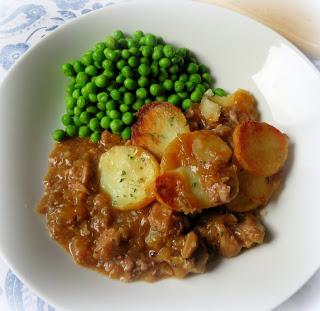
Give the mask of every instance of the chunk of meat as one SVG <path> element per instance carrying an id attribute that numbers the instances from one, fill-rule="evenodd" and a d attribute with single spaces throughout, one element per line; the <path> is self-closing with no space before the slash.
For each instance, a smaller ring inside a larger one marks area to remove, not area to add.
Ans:
<path id="1" fill-rule="evenodd" d="M 235 227 L 234 233 L 238 240 L 242 241 L 242 246 L 246 248 L 250 248 L 251 247 L 255 244 L 262 244 L 264 240 L 265 234 L 265 229 L 263 225 L 261 223 L 259 219 L 251 214 L 247 214 L 249 215 L 246 215 L 243 221 Z"/>
<path id="2" fill-rule="evenodd" d="M 198 238 L 197 234 L 193 231 L 192 231 L 188 233 L 185 238 L 183 247 L 181 253 L 182 257 L 186 259 L 186 258 L 190 258 L 198 247 Z"/>
<path id="3" fill-rule="evenodd" d="M 89 239 L 81 236 L 76 236 L 71 239 L 71 240 L 69 244 L 69 251 L 73 258 L 76 263 L 83 265 L 88 265 L 93 263 L 95 261 L 92 257 L 92 252 L 91 248 L 90 241 Z"/>
<path id="4" fill-rule="evenodd" d="M 172 218 L 173 214 L 172 210 L 163 205 L 156 203 L 155 203 L 150 210 L 149 216 L 148 218 L 150 225 L 151 229 L 152 229 L 159 232 L 165 233 L 169 232 L 170 229 L 172 225 Z"/>
<path id="5" fill-rule="evenodd" d="M 256 244 L 261 244 L 263 241 L 265 233 L 265 229 L 257 217 L 249 214 L 244 217 L 244 220 L 239 223 L 237 218 L 231 214 L 226 214 L 222 215 L 204 215 L 196 229 L 203 238 L 223 257 L 233 257 L 240 253 L 242 248 L 249 248 Z"/>

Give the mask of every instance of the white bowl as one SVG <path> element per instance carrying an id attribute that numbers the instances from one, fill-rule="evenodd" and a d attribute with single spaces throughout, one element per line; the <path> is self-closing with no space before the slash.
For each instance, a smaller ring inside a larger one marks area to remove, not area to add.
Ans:
<path id="1" fill-rule="evenodd" d="M 319 266 L 320 259 L 318 227 L 320 212 L 317 196 L 319 189 L 319 152 L 320 114 L 319 101 L 320 75 L 307 58 L 282 37 L 253 20 L 217 7 L 189 2 L 144 1 L 113 6 L 84 16 L 57 30 L 24 55 L 12 69 L 2 83 L 0 91 L 0 173 L 0 250 L 4 258 L 23 281 L 54 305 L 67 310 L 151 310 L 260 310 L 271 309 L 286 299 L 308 280 Z M 271 241 L 261 246 L 248 251 L 235 258 L 222 260 L 209 272 L 182 280 L 169 279 L 153 284 L 140 282 L 129 284 L 113 281 L 94 272 L 76 266 L 68 254 L 49 238 L 43 222 L 34 212 L 34 208 L 43 190 L 41 182 L 47 167 L 47 156 L 52 144 L 50 132 L 59 125 L 60 116 L 64 108 L 63 104 L 65 81 L 60 72 L 60 64 L 70 59 L 78 57 L 96 42 L 104 38 L 116 28 L 129 32 L 139 29 L 161 35 L 169 42 L 192 49 L 204 63 L 208 64 L 217 80 L 216 85 L 232 91 L 239 87 L 251 90 L 257 99 L 263 119 L 273 124 L 289 135 L 291 144 L 285 185 L 280 195 L 269 206 L 265 222 L 272 235 Z"/>

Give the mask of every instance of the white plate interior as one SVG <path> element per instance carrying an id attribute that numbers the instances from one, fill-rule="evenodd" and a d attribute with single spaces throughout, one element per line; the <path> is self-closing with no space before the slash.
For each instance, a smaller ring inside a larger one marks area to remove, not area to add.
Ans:
<path id="1" fill-rule="evenodd" d="M 142 310 L 184 310 L 254 310 L 269 309 L 279 304 L 299 288 L 320 265 L 320 235 L 316 233 L 320 214 L 317 200 L 319 165 L 317 159 L 319 150 L 318 143 L 320 128 L 318 120 L 320 80 L 319 74 L 300 52 L 284 39 L 267 28 L 245 17 L 217 7 L 190 2 L 182 4 L 177 2 L 149 1 L 112 6 L 87 15 L 61 28 L 42 41 L 22 58 L 7 76 L 0 89 L 1 110 L 0 119 L 0 190 L 0 251 L 16 273 L 36 291 L 55 305 L 68 310 L 128 310 L 132 308 Z M 47 155 L 51 148 L 51 131 L 59 125 L 60 116 L 64 108 L 65 81 L 60 72 L 60 64 L 70 59 L 77 58 L 96 42 L 101 40 L 116 29 L 122 29 L 130 33 L 135 30 L 140 29 L 160 35 L 167 41 L 178 46 L 187 47 L 194 51 L 202 62 L 208 65 L 216 79 L 216 85 L 231 91 L 241 87 L 250 90 L 257 99 L 262 118 L 278 127 L 289 135 L 291 142 L 285 186 L 280 195 L 269 206 L 265 221 L 272 237 L 270 242 L 246 252 L 235 258 L 221 260 L 210 272 L 188 278 L 182 281 L 171 279 L 152 284 L 141 283 L 125 284 L 105 278 L 96 273 L 76 266 L 68 255 L 49 238 L 41 220 L 34 212 L 34 207 L 42 193 L 42 180 L 47 168 Z"/>

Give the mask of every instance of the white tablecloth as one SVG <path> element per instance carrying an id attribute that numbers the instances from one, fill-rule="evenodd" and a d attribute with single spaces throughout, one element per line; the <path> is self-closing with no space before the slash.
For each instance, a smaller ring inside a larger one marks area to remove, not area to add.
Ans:
<path id="1" fill-rule="evenodd" d="M 25 0 L 0 0 L 0 80 L 2 80 L 6 73 L 19 57 L 48 33 L 55 30 L 62 24 L 89 12 L 110 5 L 114 5 L 122 0 Z M 4 262 L 0 258 L 0 310 L 5 311 L 9 310 L 16 311 L 54 311 L 55 309 L 29 290 L 14 274 Z M 318 271 L 309 282 L 292 297 L 275 310 L 279 311 L 320 310 L 320 271 Z M 315 65 L 320 69 L 320 59 L 312 59 Z"/>

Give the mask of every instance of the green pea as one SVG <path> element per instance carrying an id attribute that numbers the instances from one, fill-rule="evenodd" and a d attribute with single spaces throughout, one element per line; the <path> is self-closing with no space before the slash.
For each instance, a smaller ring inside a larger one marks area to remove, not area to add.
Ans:
<path id="1" fill-rule="evenodd" d="M 124 66 L 121 70 L 122 75 L 127 78 L 132 78 L 134 75 L 131 67 L 129 66 Z"/>
<path id="2" fill-rule="evenodd" d="M 97 95 L 93 93 L 90 93 L 88 96 L 89 101 L 92 103 L 96 103 L 97 101 Z"/>
<path id="3" fill-rule="evenodd" d="M 159 74 L 159 67 L 157 63 L 152 63 L 150 67 L 151 68 L 151 72 L 153 77 L 157 77 Z"/>
<path id="4" fill-rule="evenodd" d="M 91 118 L 89 122 L 89 127 L 94 133 L 94 131 L 98 131 L 100 128 L 100 123 L 98 119 L 96 118 Z"/>
<path id="5" fill-rule="evenodd" d="M 144 33 L 140 30 L 138 30 L 134 32 L 132 36 L 134 36 L 132 37 L 138 40 L 141 39 L 144 35 Z"/>
<path id="6" fill-rule="evenodd" d="M 172 66 L 169 68 L 169 73 L 174 74 L 178 73 L 179 71 L 179 66 L 176 64 Z"/>
<path id="7" fill-rule="evenodd" d="M 137 46 L 132 46 L 134 47 L 129 48 L 129 51 L 132 56 L 140 56 L 140 52 L 139 48 L 135 47 Z"/>
<path id="8" fill-rule="evenodd" d="M 93 64 L 96 68 L 101 69 L 102 67 L 102 63 L 97 61 L 94 61 Z"/>
<path id="9" fill-rule="evenodd" d="M 69 124 L 68 126 L 67 124 L 65 131 L 67 135 L 67 136 L 72 137 L 76 135 L 77 133 L 77 127 L 75 125 L 71 124 Z"/>
<path id="10" fill-rule="evenodd" d="M 97 113 L 98 110 L 96 106 L 88 106 L 86 109 L 87 112 L 93 114 Z"/>
<path id="11" fill-rule="evenodd" d="M 115 61 L 119 59 L 120 55 L 119 51 L 117 50 L 112 50 L 108 48 L 106 48 L 103 52 L 106 58 L 107 59 L 113 61 Z"/>
<path id="12" fill-rule="evenodd" d="M 116 73 L 115 71 L 105 70 L 103 71 L 105 72 L 101 73 L 109 79 L 113 79 L 115 77 Z"/>
<path id="13" fill-rule="evenodd" d="M 145 36 L 143 36 L 139 39 L 139 43 L 142 47 L 142 45 L 145 45 Z"/>
<path id="14" fill-rule="evenodd" d="M 168 99 L 164 96 L 157 96 L 156 99 L 157 101 L 162 102 L 167 100 Z"/>
<path id="15" fill-rule="evenodd" d="M 95 117 L 100 121 L 105 115 L 104 111 L 101 111 L 97 112 Z"/>
<path id="16" fill-rule="evenodd" d="M 117 90 L 121 93 L 119 94 L 125 94 L 127 91 L 126 87 L 124 86 L 121 87 Z"/>
<path id="17" fill-rule="evenodd" d="M 67 114 L 73 116 L 74 114 L 74 108 L 66 108 L 66 110 Z"/>
<path id="18" fill-rule="evenodd" d="M 112 90 L 117 87 L 116 82 L 117 81 L 113 81 L 108 85 L 107 90 L 110 94 L 111 90 Z"/>
<path id="19" fill-rule="evenodd" d="M 129 112 L 125 112 L 122 117 L 122 119 L 123 123 L 127 125 L 131 125 L 132 124 L 134 120 L 134 116 L 133 113 L 128 111 Z"/>
<path id="20" fill-rule="evenodd" d="M 192 100 L 190 99 L 184 99 L 182 103 L 182 109 L 185 110 L 189 109 L 192 105 Z"/>
<path id="21" fill-rule="evenodd" d="M 80 127 L 82 124 L 80 120 L 80 117 L 78 116 L 73 116 L 73 122 L 76 127 Z"/>
<path id="22" fill-rule="evenodd" d="M 197 73 L 199 68 L 199 66 L 195 63 L 189 63 L 187 67 L 187 72 L 191 74 L 193 73 Z"/>
<path id="23" fill-rule="evenodd" d="M 139 74 L 144 77 L 148 76 L 149 75 L 150 75 L 152 69 L 146 64 L 141 64 L 140 66 L 139 64 L 138 70 Z"/>
<path id="24" fill-rule="evenodd" d="M 131 56 L 128 60 L 128 64 L 129 66 L 134 68 L 137 67 L 138 67 L 139 63 L 140 63 L 138 58 L 135 56 Z"/>
<path id="25" fill-rule="evenodd" d="M 101 135 L 99 131 L 96 131 L 90 135 L 90 140 L 94 143 L 98 143 L 100 141 Z"/>
<path id="26" fill-rule="evenodd" d="M 170 91 L 173 89 L 174 85 L 173 81 L 172 81 L 168 79 L 167 79 L 163 81 L 163 86 L 165 90 Z"/>
<path id="27" fill-rule="evenodd" d="M 190 81 L 186 81 L 188 82 L 185 82 L 185 88 L 189 93 L 193 91 L 195 87 L 194 83 Z"/>
<path id="28" fill-rule="evenodd" d="M 150 65 L 151 63 L 150 59 L 146 57 L 141 57 L 140 60 L 140 64 L 143 64 Z"/>
<path id="29" fill-rule="evenodd" d="M 115 30 L 113 34 L 113 37 L 117 40 L 118 40 L 125 37 L 123 32 L 120 30 Z"/>
<path id="30" fill-rule="evenodd" d="M 168 77 L 169 76 L 167 71 L 165 70 L 167 69 L 161 68 L 160 67 L 159 74 L 158 78 L 160 82 L 161 82 L 165 81 Z"/>
<path id="31" fill-rule="evenodd" d="M 108 98 L 108 94 L 105 92 L 101 92 L 97 94 L 97 98 L 98 102 L 105 103 L 107 102 Z"/>
<path id="32" fill-rule="evenodd" d="M 160 84 L 152 84 L 150 87 L 150 94 L 154 96 L 157 96 L 161 94 L 162 92 L 162 88 Z"/>
<path id="33" fill-rule="evenodd" d="M 52 138 L 56 141 L 59 142 L 63 140 L 66 134 L 64 130 L 60 129 L 56 129 L 52 134 Z"/>
<path id="34" fill-rule="evenodd" d="M 73 64 L 73 68 L 74 70 L 77 74 L 83 71 L 84 70 L 84 66 L 83 65 L 80 61 L 74 61 Z"/>
<path id="35" fill-rule="evenodd" d="M 152 56 L 152 59 L 155 61 L 159 61 L 164 56 L 163 49 L 157 46 L 154 49 Z"/>
<path id="36" fill-rule="evenodd" d="M 71 84 L 67 86 L 66 89 L 65 88 L 67 94 L 70 95 L 71 95 L 74 90 L 74 84 Z"/>
<path id="37" fill-rule="evenodd" d="M 88 124 L 90 120 L 90 116 L 88 112 L 86 111 L 84 111 L 80 114 L 79 119 L 82 125 L 83 124 Z"/>
<path id="38" fill-rule="evenodd" d="M 61 120 L 62 124 L 66 126 L 72 123 L 73 123 L 73 121 L 72 116 L 71 116 L 68 114 L 64 114 L 63 116 L 62 114 Z"/>
<path id="39" fill-rule="evenodd" d="M 89 96 L 90 93 L 96 93 L 96 89 L 97 87 L 95 83 L 91 81 L 92 82 L 88 82 L 85 86 L 86 90 Z"/>
<path id="40" fill-rule="evenodd" d="M 100 110 L 105 111 L 106 109 L 106 104 L 102 102 L 98 102 L 97 104 L 97 108 Z"/>
<path id="41" fill-rule="evenodd" d="M 127 91 L 124 95 L 123 100 L 124 104 L 129 105 L 130 105 L 134 103 L 135 97 L 132 93 L 128 92 Z"/>
<path id="42" fill-rule="evenodd" d="M 95 76 L 97 73 L 97 69 L 94 65 L 90 65 L 85 68 L 85 73 L 86 73 L 90 76 Z"/>
<path id="43" fill-rule="evenodd" d="M 137 99 L 137 100 L 132 106 L 135 111 L 137 111 L 142 107 L 144 103 L 142 99 Z"/>
<path id="44" fill-rule="evenodd" d="M 155 46 L 157 44 L 157 40 L 156 36 L 155 36 L 152 34 L 147 34 L 145 37 L 145 45 L 150 46 Z"/>
<path id="45" fill-rule="evenodd" d="M 174 81 L 178 80 L 178 78 L 177 74 L 172 74 L 170 77 L 170 78 L 174 83 Z"/>
<path id="46" fill-rule="evenodd" d="M 123 49 L 121 52 L 121 57 L 124 59 L 128 59 L 131 55 L 128 49 Z"/>
<path id="47" fill-rule="evenodd" d="M 122 38 L 118 40 L 118 46 L 120 49 L 124 49 L 128 48 L 128 44 L 126 39 L 124 38 Z"/>
<path id="48" fill-rule="evenodd" d="M 95 45 L 94 50 L 98 51 L 102 51 L 106 48 L 106 44 L 103 42 L 99 42 Z"/>
<path id="49" fill-rule="evenodd" d="M 189 93 L 185 91 L 181 92 L 178 92 L 178 96 L 183 100 L 189 98 Z"/>
<path id="50" fill-rule="evenodd" d="M 82 108 L 81 108 L 77 106 L 74 108 L 74 115 L 78 115 L 79 116 L 82 112 L 83 111 Z"/>
<path id="51" fill-rule="evenodd" d="M 124 81 L 124 86 L 129 90 L 134 90 L 137 86 L 137 82 L 134 80 L 130 78 L 126 78 Z"/>
<path id="52" fill-rule="evenodd" d="M 110 117 L 106 116 L 105 116 L 101 119 L 100 124 L 100 126 L 104 129 L 108 129 L 110 127 L 110 123 L 111 121 Z"/>
<path id="53" fill-rule="evenodd" d="M 137 40 L 133 38 L 128 38 L 127 41 L 127 45 L 129 49 L 134 48 L 139 46 L 139 40 Z"/>
<path id="54" fill-rule="evenodd" d="M 160 67 L 165 68 L 169 68 L 171 66 L 171 62 L 169 58 L 165 57 L 163 59 L 162 57 L 159 61 L 159 63 Z"/>
<path id="55" fill-rule="evenodd" d="M 143 76 L 139 78 L 138 81 L 138 86 L 143 87 L 143 88 L 147 87 L 149 83 L 149 79 L 147 77 Z"/>
<path id="56" fill-rule="evenodd" d="M 65 75 L 70 77 L 75 75 L 75 72 L 73 67 L 70 63 L 67 63 L 63 64 L 61 68 L 63 72 Z"/>
<path id="57" fill-rule="evenodd" d="M 153 102 L 150 98 L 148 98 L 144 100 L 144 104 L 147 104 Z"/>
<path id="58" fill-rule="evenodd" d="M 89 92 L 88 92 L 86 87 L 85 86 L 81 88 L 81 92 L 82 96 L 86 99 L 88 99 Z"/>
<path id="59" fill-rule="evenodd" d="M 77 106 L 80 108 L 84 108 L 86 105 L 86 101 L 83 96 L 79 96 L 77 100 Z"/>
<path id="60" fill-rule="evenodd" d="M 201 74 L 206 73 L 208 72 L 208 68 L 203 64 L 199 64 L 199 71 Z"/>
<path id="61" fill-rule="evenodd" d="M 188 75 L 184 73 L 180 75 L 179 80 L 180 81 L 184 82 L 184 83 L 188 81 Z"/>
<path id="62" fill-rule="evenodd" d="M 110 112 L 109 110 L 108 116 L 112 119 L 119 119 L 121 117 L 121 113 L 117 110 L 111 110 Z"/>
<path id="63" fill-rule="evenodd" d="M 126 78 L 125 77 L 123 74 L 119 74 L 116 78 L 116 82 L 119 84 L 123 84 Z"/>
<path id="64" fill-rule="evenodd" d="M 72 93 L 72 97 L 75 99 L 77 99 L 81 94 L 81 93 L 79 89 L 75 89 Z"/>
<path id="65" fill-rule="evenodd" d="M 119 106 L 119 110 L 124 113 L 130 110 L 129 106 L 125 104 L 122 104 Z"/>
<path id="66" fill-rule="evenodd" d="M 179 105 L 179 104 L 181 100 L 179 96 L 175 94 L 173 94 L 168 97 L 168 102 L 176 106 Z"/>
<path id="67" fill-rule="evenodd" d="M 197 73 L 193 73 L 195 74 L 191 74 L 189 78 L 189 81 L 195 83 L 193 84 L 197 84 L 201 83 L 201 76 Z"/>
<path id="68" fill-rule="evenodd" d="M 227 95 L 227 93 L 221 88 L 215 88 L 214 91 L 214 95 L 216 95 L 222 97 Z"/>
<path id="69" fill-rule="evenodd" d="M 102 88 L 106 86 L 107 84 L 107 77 L 104 75 L 100 75 L 96 77 L 95 84 L 97 87 Z"/>
<path id="70" fill-rule="evenodd" d="M 141 52 L 144 57 L 151 57 L 153 53 L 153 47 L 151 46 L 142 46 L 141 48 Z"/>
<path id="71" fill-rule="evenodd" d="M 205 86 L 201 84 L 197 84 L 196 86 L 196 90 L 202 94 L 206 91 L 206 90 Z"/>
<path id="72" fill-rule="evenodd" d="M 178 48 L 176 52 L 176 54 L 177 54 L 182 57 L 184 58 L 187 57 L 188 53 L 188 49 L 184 48 Z"/>
<path id="73" fill-rule="evenodd" d="M 69 108 L 74 108 L 75 104 L 76 106 L 76 101 L 73 97 L 69 96 L 67 96 L 65 100 L 66 104 L 66 107 Z"/>
<path id="74" fill-rule="evenodd" d="M 92 65 L 93 61 L 92 54 L 92 52 L 88 52 L 86 53 L 82 56 L 80 60 L 81 60 L 82 64 L 87 67 L 91 65 Z"/>
<path id="75" fill-rule="evenodd" d="M 121 135 L 122 139 L 127 140 L 131 138 L 131 129 L 130 127 L 126 127 L 126 128 L 122 130 Z"/>
<path id="76" fill-rule="evenodd" d="M 136 96 L 139 98 L 143 99 L 147 98 L 148 94 L 148 92 L 146 88 L 138 88 L 136 91 Z"/>
<path id="77" fill-rule="evenodd" d="M 107 59 L 105 59 L 104 61 L 103 59 L 102 66 L 105 70 L 110 70 L 110 71 L 114 70 L 114 64 L 111 60 Z"/>
<path id="78" fill-rule="evenodd" d="M 118 119 L 115 119 L 110 122 L 110 128 L 113 133 L 118 133 L 116 134 L 120 133 L 123 127 L 123 123 L 122 120 Z"/>
<path id="79" fill-rule="evenodd" d="M 196 88 L 196 90 L 192 92 L 190 98 L 192 101 L 193 102 L 198 103 L 196 102 L 200 102 L 202 97 L 202 93 L 198 90 Z"/>
<path id="80" fill-rule="evenodd" d="M 115 50 L 117 47 L 117 43 L 115 38 L 111 36 L 108 36 L 106 39 L 105 46 L 110 49 L 113 50 Z"/>
<path id="81" fill-rule="evenodd" d="M 108 100 L 106 103 L 106 110 L 109 111 L 116 109 L 117 105 L 115 101 L 113 100 Z"/>
<path id="82" fill-rule="evenodd" d="M 175 54 L 175 48 L 174 50 L 173 46 L 166 44 L 163 48 L 164 55 L 169 58 L 172 58 Z"/>
<path id="83" fill-rule="evenodd" d="M 124 66 L 128 65 L 127 64 L 126 60 L 122 59 L 121 59 L 117 61 L 116 66 L 120 71 Z"/>
<path id="84" fill-rule="evenodd" d="M 203 72 L 202 77 L 205 82 L 212 83 L 213 81 L 213 77 L 208 73 L 204 73 Z"/>
<path id="85" fill-rule="evenodd" d="M 119 101 L 121 98 L 122 97 L 120 92 L 116 89 L 115 89 L 111 91 L 110 94 L 111 98 L 117 101 Z"/>
<path id="86" fill-rule="evenodd" d="M 97 50 L 93 52 L 92 55 L 93 60 L 99 63 L 103 63 L 102 62 L 105 58 L 104 52 L 100 50 Z"/>
<path id="87" fill-rule="evenodd" d="M 172 65 L 173 64 L 181 64 L 181 66 L 184 62 L 184 60 L 181 56 L 177 55 L 171 58 Z"/>
<path id="88" fill-rule="evenodd" d="M 179 81 L 175 81 L 174 86 L 175 91 L 178 92 L 182 92 L 184 88 L 184 83 L 180 80 L 181 81 L 177 80 Z"/>
<path id="89" fill-rule="evenodd" d="M 90 136 L 90 129 L 88 128 L 89 127 L 84 125 L 80 127 L 78 131 L 79 138 L 80 137 L 82 138 Z"/>
<path id="90" fill-rule="evenodd" d="M 83 86 L 88 82 L 89 78 L 87 74 L 84 72 L 82 71 L 78 73 L 76 77 L 76 83 L 81 87 Z"/>

